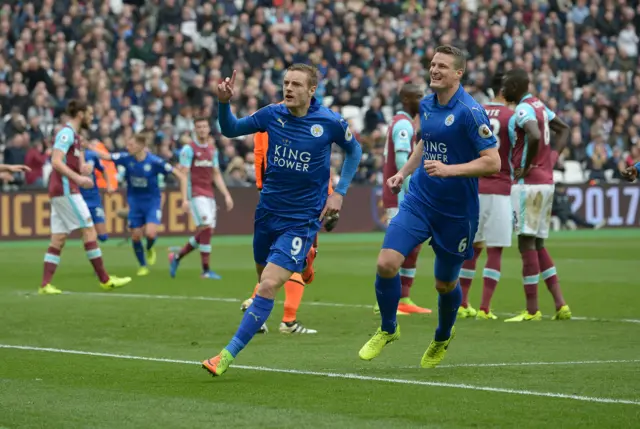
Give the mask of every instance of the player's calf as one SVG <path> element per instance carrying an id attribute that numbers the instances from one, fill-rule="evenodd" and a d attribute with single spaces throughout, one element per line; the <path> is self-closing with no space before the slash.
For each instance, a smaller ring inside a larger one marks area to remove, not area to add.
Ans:
<path id="1" fill-rule="evenodd" d="M 476 272 L 476 267 L 477 261 L 483 250 L 482 243 L 474 243 L 473 248 L 473 257 L 470 259 L 463 262 L 459 277 L 462 293 L 463 294 L 461 308 L 459 311 L 459 316 L 464 318 L 467 317 L 472 317 L 476 315 L 475 310 L 469 306 L 468 296 L 471 285 Z"/>
<path id="2" fill-rule="evenodd" d="M 48 248 L 44 258 L 43 274 L 39 294 L 58 294 L 62 292 L 50 284 L 50 283 L 61 260 L 61 253 L 66 241 L 66 234 L 53 234 Z"/>

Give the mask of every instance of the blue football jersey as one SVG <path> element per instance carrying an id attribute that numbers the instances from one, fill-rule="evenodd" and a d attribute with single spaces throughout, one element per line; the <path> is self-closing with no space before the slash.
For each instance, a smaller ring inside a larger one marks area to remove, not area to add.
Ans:
<path id="1" fill-rule="evenodd" d="M 351 132 L 346 121 L 338 114 L 319 104 L 313 98 L 307 115 L 300 117 L 293 116 L 284 104 L 273 104 L 260 109 L 251 116 L 242 120 L 247 122 L 245 130 L 249 133 L 268 132 L 268 147 L 266 153 L 266 165 L 258 209 L 267 210 L 284 218 L 299 219 L 311 219 L 319 216 L 326 202 L 330 177 L 330 162 L 332 143 L 336 143 L 348 153 L 360 151 L 359 144 Z M 336 187 L 336 192 L 344 193 L 347 189 L 341 190 Z"/>
<path id="2" fill-rule="evenodd" d="M 94 185 L 92 188 L 88 189 L 84 188 L 80 188 L 80 192 L 83 198 L 89 207 L 101 204 L 101 199 L 99 189 L 96 184 L 96 178 L 95 171 L 98 170 L 103 172 L 104 170 L 100 161 L 100 160 L 95 152 L 90 150 L 85 150 L 85 163 L 91 165 L 93 170 L 91 175 Z"/>
<path id="3" fill-rule="evenodd" d="M 423 160 L 438 160 L 447 165 L 468 163 L 478 158 L 481 151 L 496 147 L 496 138 L 492 133 L 486 111 L 461 86 L 447 105 L 440 105 L 435 94 L 431 94 L 422 100 L 419 107 L 421 138 L 424 144 Z M 405 201 L 425 206 L 451 218 L 466 219 L 477 219 L 479 215 L 478 186 L 478 179 L 463 177 L 446 178 L 430 177 L 421 164 L 412 176 L 407 196 Z"/>
<path id="4" fill-rule="evenodd" d="M 173 168 L 170 164 L 154 154 L 148 153 L 142 161 L 137 161 L 135 157 L 126 152 L 112 154 L 112 159 L 117 166 L 122 166 L 126 169 L 124 177 L 127 184 L 127 196 L 129 200 L 135 201 L 160 199 L 161 195 L 158 180 L 158 174 L 166 175 L 172 172 Z"/>

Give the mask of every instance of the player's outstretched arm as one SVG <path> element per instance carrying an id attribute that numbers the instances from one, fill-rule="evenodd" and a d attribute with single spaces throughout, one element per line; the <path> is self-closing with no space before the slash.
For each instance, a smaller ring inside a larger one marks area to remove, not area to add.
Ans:
<path id="1" fill-rule="evenodd" d="M 26 172 L 31 171 L 31 168 L 25 165 L 16 165 L 0 164 L 0 172 L 8 172 L 13 173 L 22 172 L 20 171 Z"/>

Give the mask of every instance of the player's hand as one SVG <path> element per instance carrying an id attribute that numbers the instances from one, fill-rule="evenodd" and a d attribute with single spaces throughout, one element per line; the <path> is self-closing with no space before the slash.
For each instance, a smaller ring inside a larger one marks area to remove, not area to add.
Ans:
<path id="1" fill-rule="evenodd" d="M 226 195 L 225 198 L 225 205 L 228 212 L 232 210 L 234 206 L 234 202 L 231 196 L 232 195 Z"/>
<path id="2" fill-rule="evenodd" d="M 451 166 L 445 164 L 439 161 L 435 160 L 424 160 L 424 168 L 429 175 L 433 177 L 452 177 L 451 170 Z"/>
<path id="3" fill-rule="evenodd" d="M 228 103 L 231 98 L 233 97 L 234 93 L 234 87 L 236 75 L 236 70 L 234 70 L 232 74 L 231 78 L 225 78 L 223 82 L 219 84 L 217 88 L 218 90 L 218 96 L 219 102 L 224 103 Z"/>
<path id="4" fill-rule="evenodd" d="M 326 217 L 330 217 L 338 214 L 341 209 L 343 202 L 343 196 L 337 192 L 333 192 L 328 198 L 324 208 L 319 218 L 320 222 Z"/>
<path id="5" fill-rule="evenodd" d="M 400 193 L 402 186 L 404 182 L 404 177 L 400 174 L 396 174 L 388 179 L 386 183 L 393 193 L 396 194 Z"/>
<path id="6" fill-rule="evenodd" d="M 109 194 L 111 194 L 115 192 L 115 188 L 109 183 L 107 183 L 106 188 L 106 192 Z"/>
<path id="7" fill-rule="evenodd" d="M 8 165 L 7 167 L 7 171 L 13 173 L 23 172 L 27 172 L 31 171 L 31 168 L 25 165 Z"/>
<path id="8" fill-rule="evenodd" d="M 325 215 L 324 226 L 324 227 L 327 232 L 331 232 L 337 225 L 339 218 L 339 213 L 334 214 L 336 215 L 326 216 Z"/>
<path id="9" fill-rule="evenodd" d="M 635 166 L 631 166 L 629 167 L 628 167 L 623 171 L 621 173 L 624 179 L 625 179 L 630 182 L 633 182 L 638 176 L 638 171 Z"/>
<path id="10" fill-rule="evenodd" d="M 80 176 L 76 182 L 79 186 L 86 189 L 90 189 L 93 188 L 94 184 L 92 178 L 84 176 Z"/>
<path id="11" fill-rule="evenodd" d="M 92 164 L 86 163 L 82 165 L 81 170 L 81 174 L 85 176 L 89 176 L 92 174 L 93 170 Z"/>
<path id="12" fill-rule="evenodd" d="M 529 173 L 531 169 L 531 165 L 530 167 L 526 169 L 526 170 L 522 168 L 518 168 L 514 169 L 514 178 L 517 180 L 519 180 L 527 176 Z"/>
<path id="13" fill-rule="evenodd" d="M 188 200 L 186 199 L 185 198 L 182 202 L 181 208 L 184 214 L 189 212 L 190 205 Z"/>

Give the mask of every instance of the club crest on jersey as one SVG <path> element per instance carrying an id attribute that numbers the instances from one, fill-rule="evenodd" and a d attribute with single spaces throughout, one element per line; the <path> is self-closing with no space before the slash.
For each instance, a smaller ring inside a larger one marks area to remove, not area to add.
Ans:
<path id="1" fill-rule="evenodd" d="M 481 138 L 489 138 L 493 135 L 491 130 L 490 129 L 486 124 L 483 124 L 479 127 L 478 132 Z"/>
<path id="2" fill-rule="evenodd" d="M 349 128 L 347 128 L 345 134 L 345 141 L 351 141 L 353 137 L 353 135 Z"/>
<path id="3" fill-rule="evenodd" d="M 445 125 L 447 126 L 451 126 L 454 122 L 455 119 L 453 114 L 450 114 L 445 120 Z"/>
<path id="4" fill-rule="evenodd" d="M 318 124 L 313 124 L 310 130 L 311 134 L 315 137 L 320 137 L 323 135 L 324 131 L 323 127 L 322 126 Z"/>
<path id="5" fill-rule="evenodd" d="M 151 165 L 147 164 L 145 164 L 143 168 L 145 172 L 149 172 L 151 169 Z"/>
<path id="6" fill-rule="evenodd" d="M 409 134 L 407 130 L 403 129 L 401 130 L 400 130 L 398 134 L 399 138 L 404 139 L 408 138 L 409 136 Z"/>

